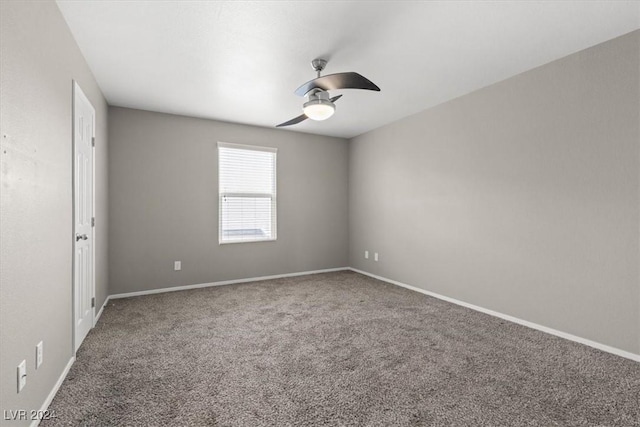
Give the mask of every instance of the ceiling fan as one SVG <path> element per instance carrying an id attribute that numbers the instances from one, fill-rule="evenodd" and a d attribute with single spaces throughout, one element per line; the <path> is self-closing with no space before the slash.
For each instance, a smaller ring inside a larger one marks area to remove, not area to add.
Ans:
<path id="1" fill-rule="evenodd" d="M 315 59 L 311 62 L 312 68 L 318 73 L 316 78 L 305 83 L 296 89 L 295 93 L 300 96 L 305 96 L 309 99 L 303 105 L 303 114 L 283 123 L 277 125 L 276 127 L 281 127 L 293 125 L 308 119 L 320 121 L 325 120 L 332 116 L 335 111 L 335 102 L 343 95 L 338 95 L 333 97 L 329 97 L 328 90 L 347 89 L 362 89 L 366 90 L 381 91 L 378 86 L 360 74 L 353 72 L 349 72 L 339 73 L 321 76 L 321 71 L 326 67 L 327 61 L 323 59 Z"/>

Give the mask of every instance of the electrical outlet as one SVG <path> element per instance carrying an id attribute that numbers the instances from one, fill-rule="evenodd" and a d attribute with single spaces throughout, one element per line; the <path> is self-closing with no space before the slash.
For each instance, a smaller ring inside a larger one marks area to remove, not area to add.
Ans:
<path id="1" fill-rule="evenodd" d="M 176 271 L 180 271 L 181 269 L 181 261 L 175 261 L 174 264 L 174 270 Z"/>
<path id="2" fill-rule="evenodd" d="M 18 365 L 17 370 L 17 391 L 19 392 L 23 389 L 26 384 L 27 379 L 26 366 L 26 360 L 24 360 Z"/>
<path id="3" fill-rule="evenodd" d="M 369 251 L 367 250 L 365 250 L 364 254 L 364 258 L 367 259 L 369 258 Z"/>
<path id="4" fill-rule="evenodd" d="M 379 261 L 379 256 L 377 252 L 375 253 L 374 254 L 374 261 L 377 262 Z"/>
<path id="5" fill-rule="evenodd" d="M 40 367 L 43 362 L 43 341 L 41 341 L 37 344 L 36 349 L 36 370 Z"/>

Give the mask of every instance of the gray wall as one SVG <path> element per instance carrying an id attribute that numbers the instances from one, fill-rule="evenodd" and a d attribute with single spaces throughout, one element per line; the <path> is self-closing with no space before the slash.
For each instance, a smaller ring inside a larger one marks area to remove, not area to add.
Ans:
<path id="1" fill-rule="evenodd" d="M 638 354 L 640 350 L 640 299 L 639 258 L 640 193 L 639 72 L 640 31 L 635 32 L 583 51 L 360 136 L 350 141 L 350 266 Z M 380 252 L 380 261 L 364 260 L 364 250 Z"/>
<path id="2" fill-rule="evenodd" d="M 111 108 L 109 114 L 110 158 L 110 290 L 113 294 L 184 285 L 347 266 L 347 209 L 348 145 L 346 140 L 123 108 Z M 278 148 L 277 191 L 278 240 L 273 242 L 218 245 L 217 141 L 274 147 Z M 172 267 L 175 260 L 182 260 L 182 271 L 175 272 Z"/>
<path id="3" fill-rule="evenodd" d="M 108 281 L 107 252 L 107 105 L 66 24 L 55 3 L 51 1 L 37 2 L 1 1 L 0 6 L 1 31 L 0 38 L 0 113 L 0 186 L 0 415 L 4 410 L 39 409 L 73 354 L 72 341 L 72 79 L 77 80 L 96 110 L 97 132 L 96 164 L 97 244 L 96 250 L 97 296 L 99 305 L 106 298 Z M 27 362 L 27 385 L 19 395 L 16 391 L 16 367 L 24 358 Z M 44 340 L 44 364 L 35 372 L 35 346 L 40 340 Z"/>
<path id="4" fill-rule="evenodd" d="M 639 32 L 610 41 L 361 136 L 353 141 L 119 108 L 109 108 L 54 2 L 4 2 L 0 2 L 0 237 L 0 410 L 39 409 L 72 355 L 72 198 L 71 91 L 73 78 L 81 85 L 97 111 L 96 185 L 97 223 L 96 235 L 97 307 L 101 306 L 107 294 L 350 265 L 377 274 L 636 353 L 640 353 L 640 227 Z M 278 147 L 278 241 L 218 246 L 216 141 Z M 27 359 L 29 376 L 26 388 L 17 395 L 15 369 L 20 360 Z M 34 371 L 34 346 L 41 339 L 45 344 L 45 361 L 40 370 Z M 362 258 L 364 249 L 380 252 L 380 262 Z M 173 272 L 173 260 L 183 261 L 183 271 Z M 107 164 L 107 134 L 111 139 Z"/>

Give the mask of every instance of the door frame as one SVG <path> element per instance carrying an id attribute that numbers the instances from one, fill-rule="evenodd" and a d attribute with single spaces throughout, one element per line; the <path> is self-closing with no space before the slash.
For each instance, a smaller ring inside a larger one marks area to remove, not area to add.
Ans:
<path id="1" fill-rule="evenodd" d="M 71 235 L 72 247 L 72 352 L 75 355 L 81 343 L 77 343 L 76 326 L 76 266 L 75 260 L 76 208 L 77 196 L 75 191 L 76 185 L 76 166 L 75 162 L 76 148 L 75 132 L 76 126 L 76 97 L 83 97 L 92 110 L 92 138 L 95 138 L 96 132 L 96 114 L 94 106 L 82 90 L 77 81 L 72 80 L 72 112 L 71 116 L 72 126 L 72 180 L 71 184 L 72 188 L 72 231 Z M 95 226 L 91 226 L 91 260 L 92 264 L 91 273 L 90 284 L 93 301 L 95 301 L 96 287 L 96 283 L 95 252 L 96 254 Z M 96 172 L 95 174 L 96 154 L 95 145 L 92 144 L 92 172 L 91 176 L 92 184 L 91 217 L 95 219 L 96 203 L 96 198 L 95 193 L 96 187 L 95 182 Z M 96 320 L 96 309 L 93 303 L 91 324 L 94 328 Z"/>

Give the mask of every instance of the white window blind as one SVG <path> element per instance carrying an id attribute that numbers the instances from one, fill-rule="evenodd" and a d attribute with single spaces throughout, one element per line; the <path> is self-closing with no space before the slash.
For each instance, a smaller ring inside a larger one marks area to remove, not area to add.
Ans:
<path id="1" fill-rule="evenodd" d="M 218 142 L 219 174 L 219 244 L 230 243 L 276 240 L 276 156 L 277 150 L 273 148 L 224 143 Z"/>

